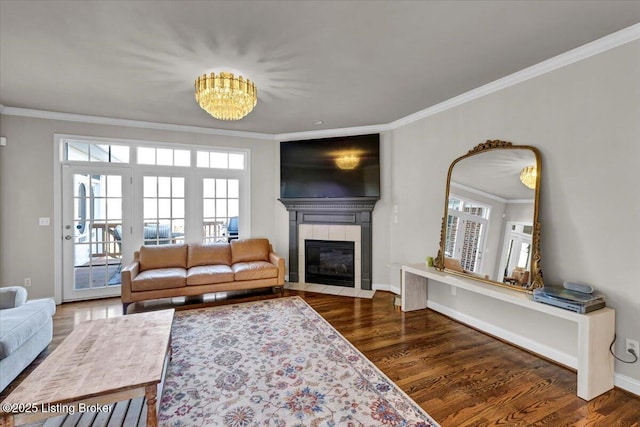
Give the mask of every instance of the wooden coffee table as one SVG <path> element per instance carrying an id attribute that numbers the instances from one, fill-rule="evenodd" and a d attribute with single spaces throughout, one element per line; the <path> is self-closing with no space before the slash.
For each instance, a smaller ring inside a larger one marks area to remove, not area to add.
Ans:
<path id="1" fill-rule="evenodd" d="M 66 413 L 81 412 L 97 405 L 104 405 L 145 395 L 147 402 L 147 426 L 157 426 L 157 396 L 161 394 L 162 381 L 170 356 L 170 340 L 174 309 L 82 322 L 64 340 L 2 403 L 1 424 L 7 426 L 25 424 Z"/>

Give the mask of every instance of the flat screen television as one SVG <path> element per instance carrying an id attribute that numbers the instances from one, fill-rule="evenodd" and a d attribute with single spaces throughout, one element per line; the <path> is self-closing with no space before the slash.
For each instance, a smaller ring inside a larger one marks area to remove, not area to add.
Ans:
<path id="1" fill-rule="evenodd" d="M 280 142 L 280 198 L 337 198 L 380 197 L 380 185 L 379 134 L 296 141 Z"/>

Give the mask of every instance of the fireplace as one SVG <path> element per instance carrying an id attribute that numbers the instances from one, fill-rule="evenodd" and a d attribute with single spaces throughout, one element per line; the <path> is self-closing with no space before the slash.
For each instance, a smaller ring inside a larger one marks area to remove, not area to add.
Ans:
<path id="1" fill-rule="evenodd" d="M 312 199 L 279 199 L 285 206 L 289 214 L 289 255 L 288 264 L 289 270 L 288 281 L 294 283 L 305 280 L 304 240 L 319 240 L 350 241 L 355 242 L 354 257 L 354 275 L 355 289 L 372 290 L 372 211 L 379 198 L 372 198 Z"/>
<path id="2" fill-rule="evenodd" d="M 305 240 L 305 282 L 310 283 L 316 283 L 349 287 L 355 287 L 354 262 L 355 264 L 354 250 L 355 246 L 354 242 L 344 241 L 322 240 Z"/>

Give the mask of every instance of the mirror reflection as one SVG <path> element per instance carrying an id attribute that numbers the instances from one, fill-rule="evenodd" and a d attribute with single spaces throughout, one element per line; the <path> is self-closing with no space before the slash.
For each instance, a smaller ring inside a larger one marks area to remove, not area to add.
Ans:
<path id="1" fill-rule="evenodd" d="M 540 258 L 539 251 L 537 216 L 539 156 L 533 147 L 514 146 L 506 142 L 492 140 L 490 145 L 483 144 L 455 161 L 450 167 L 441 248 L 436 264 L 439 268 L 476 279 L 522 290 L 529 290 L 542 285 L 538 264 Z"/>

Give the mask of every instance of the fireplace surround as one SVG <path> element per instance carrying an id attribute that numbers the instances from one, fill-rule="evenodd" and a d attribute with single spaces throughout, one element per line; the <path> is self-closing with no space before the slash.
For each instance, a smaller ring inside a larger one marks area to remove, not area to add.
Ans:
<path id="1" fill-rule="evenodd" d="M 299 230 L 301 225 L 324 225 L 359 226 L 360 231 L 359 235 L 360 241 L 356 243 L 356 250 L 354 255 L 360 262 L 360 268 L 355 273 L 355 288 L 366 290 L 372 290 L 372 211 L 379 197 L 360 197 L 358 198 L 333 198 L 319 199 L 313 198 L 303 199 L 283 198 L 279 199 L 284 205 L 289 213 L 289 272 L 288 281 L 295 283 L 305 278 L 300 274 L 300 269 L 305 267 L 300 266 L 300 252 L 305 250 L 303 245 L 301 249 Z"/>

